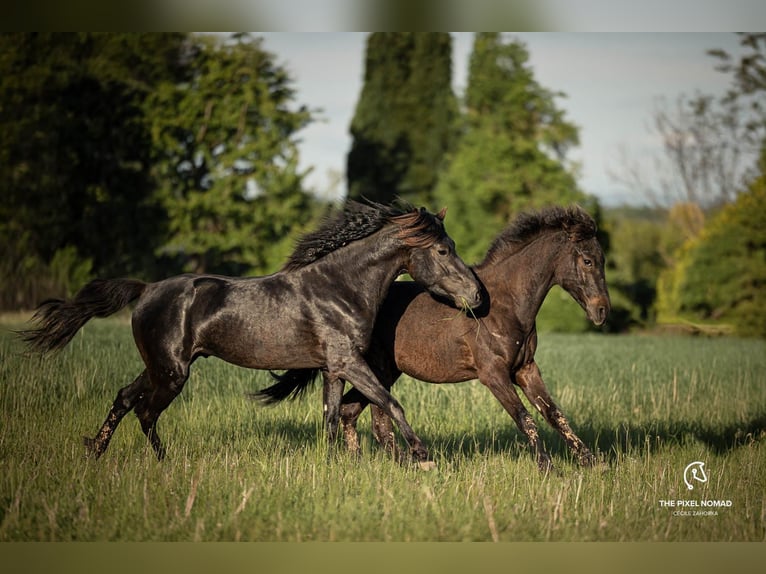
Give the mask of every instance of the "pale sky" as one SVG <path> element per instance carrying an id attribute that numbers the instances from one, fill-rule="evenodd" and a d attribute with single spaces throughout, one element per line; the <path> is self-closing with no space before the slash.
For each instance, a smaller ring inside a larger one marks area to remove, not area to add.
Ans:
<path id="1" fill-rule="evenodd" d="M 715 60 L 706 54 L 707 49 L 721 48 L 737 54 L 739 39 L 731 33 L 511 33 L 527 45 L 534 74 L 540 84 L 550 90 L 563 92 L 567 96 L 557 99 L 557 105 L 565 111 L 565 117 L 580 128 L 580 144 L 567 156 L 581 165 L 579 184 L 583 190 L 600 198 L 605 205 L 641 202 L 641 197 L 633 197 L 608 175 L 621 166 L 620 147 L 638 159 L 660 148 L 660 142 L 649 130 L 658 97 L 673 102 L 681 93 L 691 96 L 697 93 L 721 94 L 729 88 L 730 77 L 715 70 Z M 254 33 L 265 38 L 264 45 L 292 75 L 297 92 L 296 103 L 322 109 L 321 119 L 299 133 L 301 168 L 314 167 L 306 182 L 309 187 L 320 193 L 325 193 L 329 185 L 328 171 L 344 173 L 347 154 L 351 145 L 349 127 L 362 86 L 366 33 L 329 33 Z M 463 93 L 467 79 L 467 69 L 474 33 L 453 33 L 453 86 L 458 97 Z M 345 194 L 345 179 L 340 191 Z"/>

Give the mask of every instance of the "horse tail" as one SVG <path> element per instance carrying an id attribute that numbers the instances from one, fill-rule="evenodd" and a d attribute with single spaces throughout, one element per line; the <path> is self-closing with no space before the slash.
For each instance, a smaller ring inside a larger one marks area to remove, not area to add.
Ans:
<path id="1" fill-rule="evenodd" d="M 88 283 L 70 300 L 50 299 L 41 303 L 31 319 L 38 324 L 38 328 L 19 332 L 21 337 L 33 351 L 43 353 L 60 350 L 70 342 L 78 330 L 93 317 L 106 317 L 115 313 L 142 294 L 147 284 L 141 281 L 130 279 L 115 279 L 109 280 L 97 279 Z"/>
<path id="2" fill-rule="evenodd" d="M 320 369 L 291 369 L 280 375 L 270 371 L 270 376 L 278 382 L 256 393 L 251 393 L 250 397 L 258 400 L 265 404 L 275 404 L 286 399 L 296 400 L 305 394 L 315 383 Z"/>

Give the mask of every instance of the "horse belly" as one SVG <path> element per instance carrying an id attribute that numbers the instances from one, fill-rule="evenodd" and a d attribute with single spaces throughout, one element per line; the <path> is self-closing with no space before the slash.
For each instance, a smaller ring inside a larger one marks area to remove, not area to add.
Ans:
<path id="1" fill-rule="evenodd" d="M 236 317 L 223 317 L 213 325 L 209 326 L 201 337 L 200 354 L 215 356 L 230 363 L 247 368 L 262 369 L 318 368 L 324 366 L 324 355 L 322 347 L 309 332 L 286 325 L 264 324 L 257 320 L 246 320 Z"/>
<path id="2" fill-rule="evenodd" d="M 476 378 L 472 357 L 469 350 L 458 341 L 446 341 L 438 336 L 430 337 L 420 335 L 411 341 L 398 337 L 395 346 L 396 363 L 399 370 L 417 379 L 433 383 L 451 383 L 460 382 Z"/>

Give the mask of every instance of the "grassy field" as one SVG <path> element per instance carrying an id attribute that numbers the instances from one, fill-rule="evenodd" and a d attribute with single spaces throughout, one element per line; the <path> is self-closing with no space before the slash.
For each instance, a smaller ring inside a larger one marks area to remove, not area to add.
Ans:
<path id="1" fill-rule="evenodd" d="M 141 364 L 125 319 L 92 321 L 64 352 L 48 358 L 28 357 L 9 329 L 21 327 L 20 318 L 5 317 L 0 335 L 0 541 L 312 541 L 522 541 L 657 540 L 680 541 L 765 541 L 766 530 L 766 341 L 648 336 L 541 336 L 538 360 L 548 385 L 579 435 L 604 460 L 599 468 L 583 471 L 573 463 L 560 439 L 540 420 L 540 429 L 559 472 L 543 477 L 512 421 L 479 382 L 440 387 L 403 379 L 394 389 L 415 429 L 429 445 L 439 469 L 430 473 L 394 463 L 370 441 L 368 414 L 360 422 L 364 453 L 361 459 L 329 453 L 322 433 L 319 388 L 305 401 L 264 408 L 244 398 L 246 393 L 266 386 L 268 376 L 210 359 L 198 361 L 183 393 L 162 416 L 159 429 L 169 451 L 166 461 L 156 462 L 133 415 L 128 416 L 118 430 L 108 452 L 98 462 L 85 458 L 80 436 L 96 433 L 118 389 L 140 372 Z M 693 461 L 704 461 L 710 479 L 690 492 L 683 483 L 684 468 Z M 696 501 L 732 501 L 729 507 L 680 507 L 662 501 Z"/>

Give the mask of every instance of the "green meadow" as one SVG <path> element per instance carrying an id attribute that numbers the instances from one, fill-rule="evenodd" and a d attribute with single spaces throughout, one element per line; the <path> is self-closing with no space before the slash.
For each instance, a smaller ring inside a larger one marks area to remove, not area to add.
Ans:
<path id="1" fill-rule="evenodd" d="M 765 541 L 766 533 L 766 341 L 651 335 L 541 335 L 537 357 L 550 391 L 582 439 L 600 456 L 598 467 L 583 470 L 574 463 L 560 438 L 535 414 L 541 431 L 557 472 L 541 475 L 519 431 L 494 398 L 477 382 L 437 387 L 403 377 L 393 390 L 405 408 L 409 422 L 429 446 L 438 467 L 429 473 L 391 460 L 371 439 L 367 413 L 359 422 L 363 453 L 359 459 L 327 446 L 321 424 L 321 392 L 318 386 L 303 400 L 263 408 L 245 395 L 269 384 L 268 374 L 234 367 L 212 358 L 197 361 L 184 391 L 161 417 L 158 430 L 167 447 L 167 459 L 156 461 L 132 413 L 125 418 L 107 452 L 99 461 L 86 458 L 81 436 L 96 433 L 120 387 L 130 382 L 142 368 L 126 318 L 91 321 L 64 352 L 49 357 L 28 356 L 11 330 L 23 327 L 23 316 L 5 316 L 0 334 L 0 541 Z M 694 461 L 703 461 L 707 479 L 690 491 L 684 483 L 684 468 Z"/>

